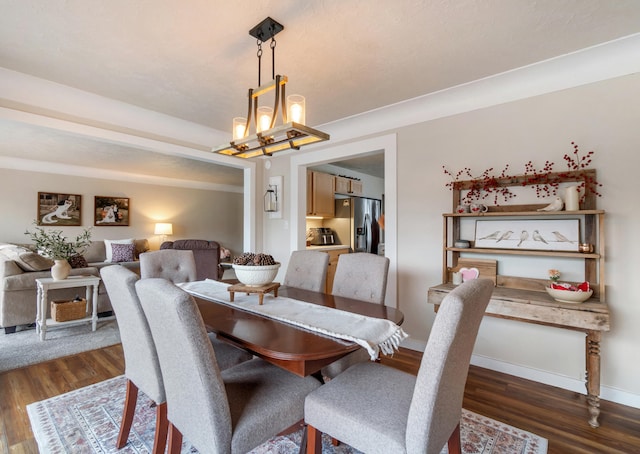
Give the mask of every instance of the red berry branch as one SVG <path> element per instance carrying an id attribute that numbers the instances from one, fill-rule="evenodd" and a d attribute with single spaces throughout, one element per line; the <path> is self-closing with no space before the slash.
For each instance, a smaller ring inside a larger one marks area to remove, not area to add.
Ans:
<path id="1" fill-rule="evenodd" d="M 547 160 L 541 170 L 536 169 L 532 161 L 526 163 L 522 182 L 522 186 L 531 186 L 535 189 L 537 198 L 556 196 L 561 182 L 570 177 L 580 182 L 578 186 L 582 195 L 580 201 L 583 202 L 589 193 L 601 197 L 598 188 L 603 186 L 587 171 L 595 151 L 591 151 L 580 157 L 578 145 L 571 141 L 574 150 L 572 154 L 565 154 L 563 157 L 570 172 L 553 172 L 554 163 Z M 492 176 L 493 168 L 486 169 L 479 177 L 473 177 L 470 168 L 466 167 L 454 174 L 443 166 L 444 173 L 452 179 L 446 185 L 449 189 L 468 190 L 460 202 L 467 204 L 486 199 L 492 194 L 496 207 L 501 196 L 505 202 L 516 196 L 503 184 L 505 180 L 517 178 L 507 174 L 508 164 L 498 176 Z M 469 178 L 463 182 L 460 177 Z"/>

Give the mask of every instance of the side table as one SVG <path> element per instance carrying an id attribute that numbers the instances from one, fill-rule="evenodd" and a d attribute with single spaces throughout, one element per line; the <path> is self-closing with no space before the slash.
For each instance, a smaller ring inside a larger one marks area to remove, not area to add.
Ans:
<path id="1" fill-rule="evenodd" d="M 91 322 L 92 326 L 92 331 L 96 331 L 97 322 L 98 318 L 97 313 L 98 289 L 100 278 L 96 276 L 70 276 L 63 280 L 56 280 L 52 278 L 44 278 L 36 279 L 37 291 L 37 298 L 36 333 L 40 335 L 40 340 L 44 341 L 46 337 L 47 325 L 56 326 L 65 326 Z M 92 310 L 91 315 L 75 320 L 59 322 L 47 318 L 48 291 L 50 290 L 75 287 L 86 287 L 86 296 L 87 306 L 91 303 Z"/>

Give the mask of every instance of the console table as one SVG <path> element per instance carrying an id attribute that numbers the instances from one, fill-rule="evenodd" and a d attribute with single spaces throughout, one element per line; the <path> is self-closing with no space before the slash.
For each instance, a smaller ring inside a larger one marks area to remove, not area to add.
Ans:
<path id="1" fill-rule="evenodd" d="M 585 351 L 587 403 L 590 416 L 589 423 L 594 428 L 599 426 L 598 419 L 600 412 L 599 398 L 600 392 L 600 344 L 602 332 L 609 331 L 610 327 L 609 309 L 606 303 L 592 300 L 578 304 L 562 303 L 551 300 L 547 301 L 541 301 L 539 292 L 496 287 L 486 311 L 486 315 L 500 318 L 561 328 L 583 332 L 586 334 L 586 347 Z M 434 304 L 436 310 L 444 298 L 455 287 L 451 282 L 432 287 L 428 291 L 428 303 Z"/>
<path id="2" fill-rule="evenodd" d="M 73 325 L 83 323 L 91 322 L 92 326 L 92 331 L 96 331 L 97 321 L 97 310 L 99 277 L 87 275 L 88 276 L 70 276 L 62 280 L 56 280 L 52 278 L 44 278 L 36 279 L 37 291 L 37 300 L 36 333 L 40 334 L 40 338 L 43 342 L 46 338 L 47 324 L 54 326 Z M 73 288 L 76 287 L 86 287 L 86 297 L 87 305 L 91 304 L 92 310 L 91 315 L 75 320 L 59 322 L 47 318 L 48 291 L 54 289 Z"/>

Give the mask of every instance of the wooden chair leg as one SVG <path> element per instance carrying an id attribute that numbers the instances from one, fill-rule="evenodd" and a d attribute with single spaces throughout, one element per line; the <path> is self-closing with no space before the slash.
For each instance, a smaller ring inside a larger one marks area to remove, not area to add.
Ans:
<path id="1" fill-rule="evenodd" d="M 449 454 L 462 454 L 461 448 L 460 425 L 459 423 L 452 433 L 448 441 L 448 450 Z"/>
<path id="2" fill-rule="evenodd" d="M 166 402 L 156 405 L 156 423 L 154 443 L 153 454 L 164 454 L 167 441 L 168 429 L 169 424 L 167 418 L 167 407 Z"/>
<path id="3" fill-rule="evenodd" d="M 322 454 L 322 432 L 310 425 L 307 425 L 307 454 Z"/>
<path id="4" fill-rule="evenodd" d="M 138 393 L 138 388 L 131 380 L 127 379 L 125 403 L 124 406 L 122 419 L 118 438 L 115 446 L 120 449 L 126 445 L 130 431 L 135 411 Z"/>
<path id="5" fill-rule="evenodd" d="M 340 442 L 338 439 L 331 437 L 331 442 L 333 446 L 337 446 L 341 443 Z"/>
<path id="6" fill-rule="evenodd" d="M 182 434 L 173 424 L 169 423 L 169 433 L 168 446 L 169 444 L 168 454 L 180 454 L 182 446 Z"/>

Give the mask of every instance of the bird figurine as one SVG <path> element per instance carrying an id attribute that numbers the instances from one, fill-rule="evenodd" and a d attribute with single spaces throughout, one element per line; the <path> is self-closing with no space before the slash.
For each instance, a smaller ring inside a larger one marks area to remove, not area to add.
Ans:
<path id="1" fill-rule="evenodd" d="M 510 231 L 508 231 L 504 233 L 497 239 L 496 243 L 500 242 L 500 241 L 509 239 L 509 238 L 513 232 L 513 231 L 508 230 Z"/>
<path id="2" fill-rule="evenodd" d="M 539 209 L 536 211 L 560 211 L 564 208 L 564 204 L 563 200 L 559 197 L 555 197 L 555 198 L 550 204 L 545 207 Z"/>
<path id="3" fill-rule="evenodd" d="M 532 237 L 534 241 L 540 241 L 546 244 L 548 244 L 547 242 L 542 236 L 539 232 L 538 230 L 534 230 L 533 233 Z"/>
<path id="4" fill-rule="evenodd" d="M 552 232 L 558 242 L 566 242 L 571 243 L 573 242 L 560 233 L 556 231 L 554 231 Z"/>
<path id="5" fill-rule="evenodd" d="M 519 243 L 518 242 L 517 247 L 520 247 L 522 243 L 528 239 L 529 235 L 528 231 L 524 230 L 522 230 Z"/>

